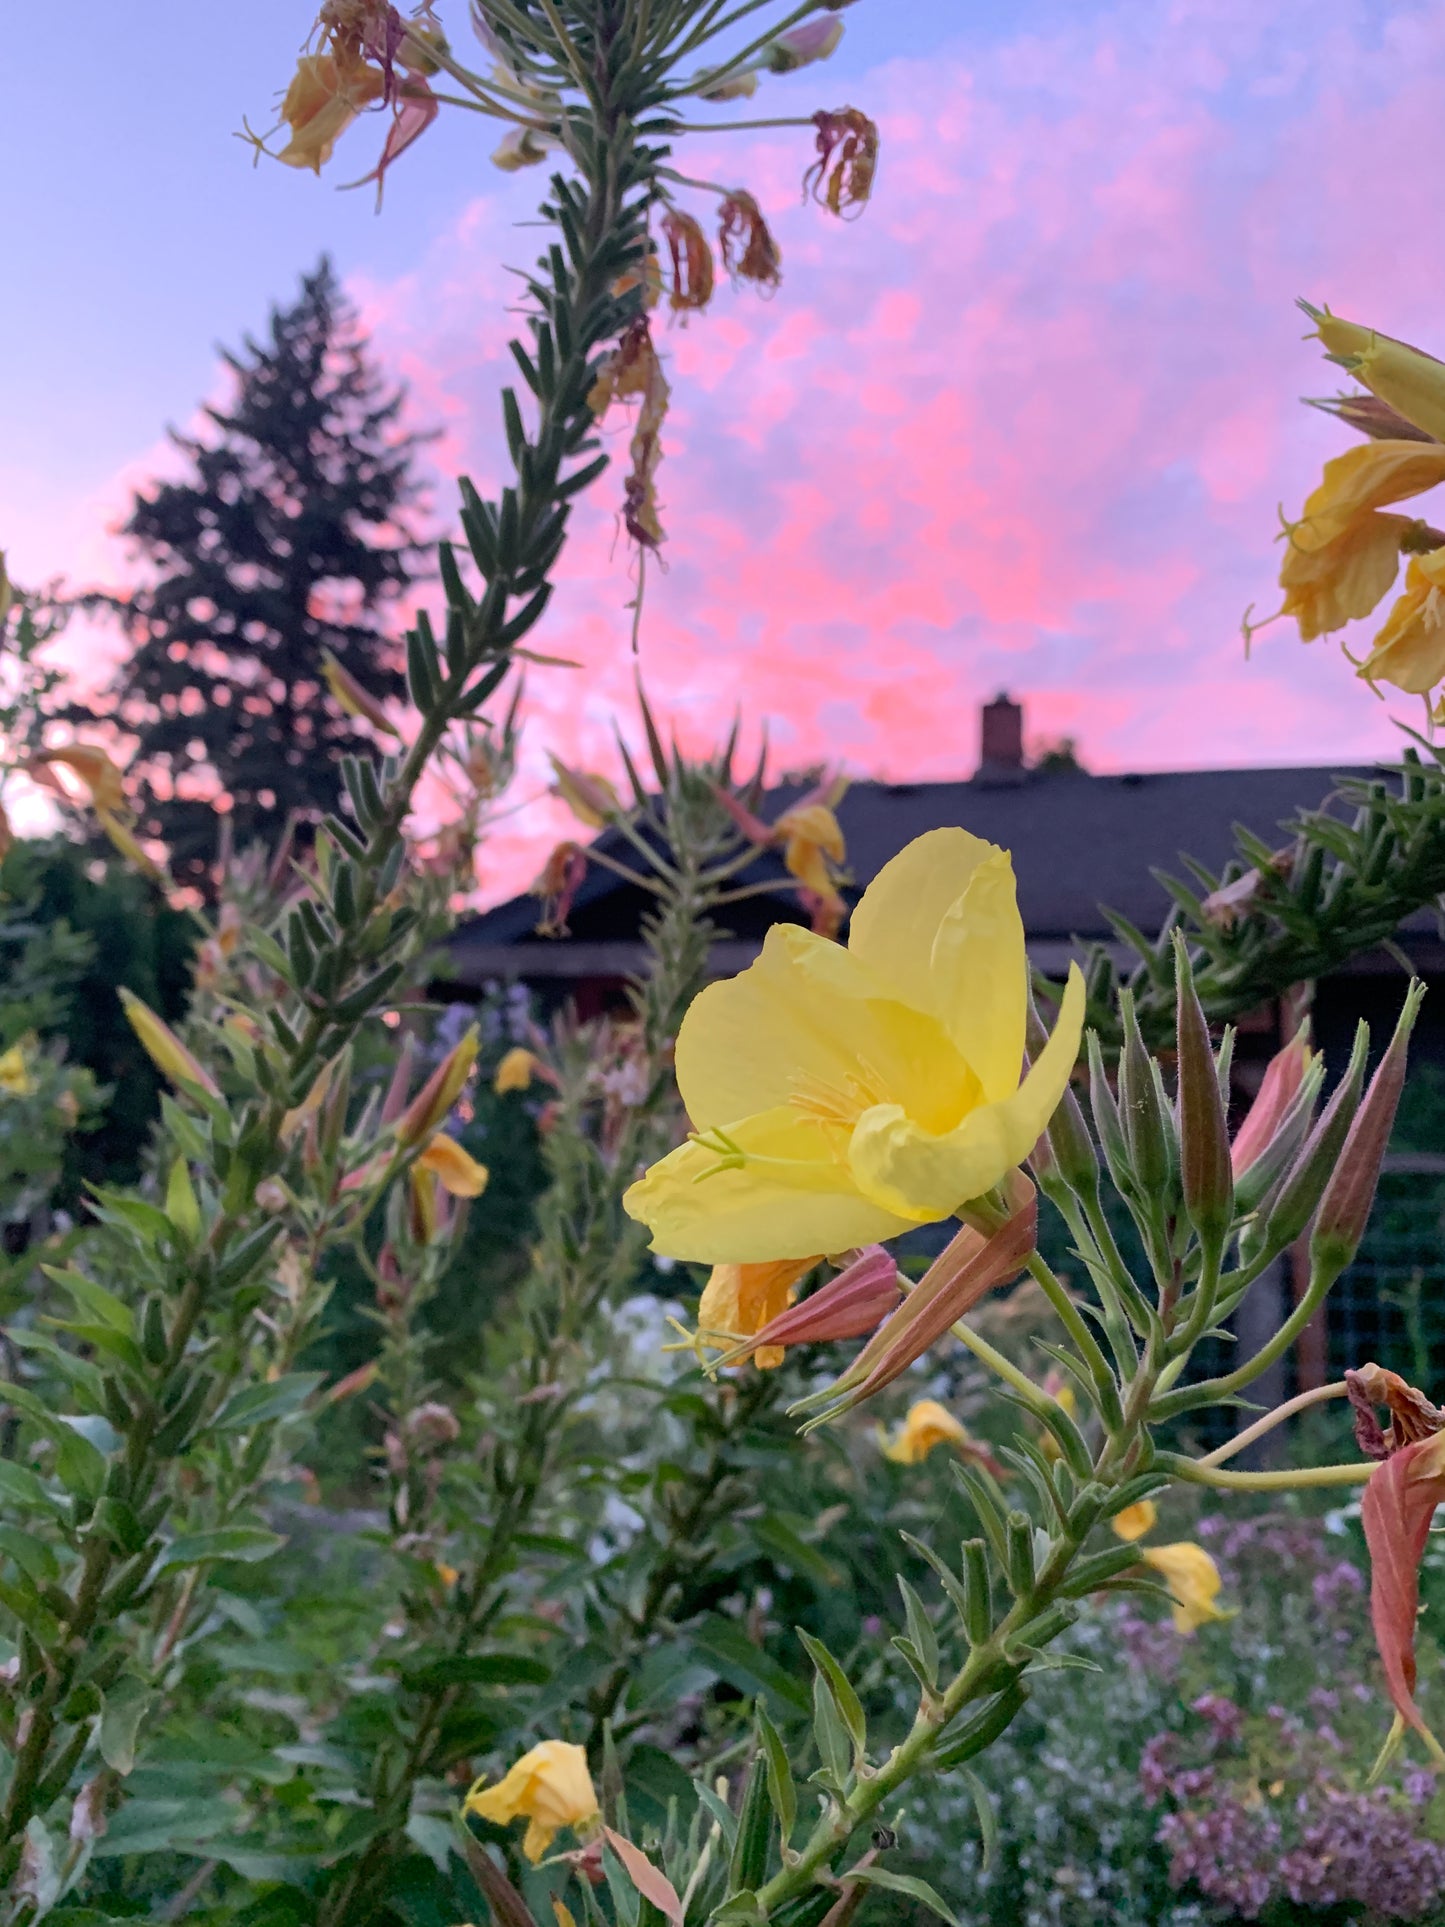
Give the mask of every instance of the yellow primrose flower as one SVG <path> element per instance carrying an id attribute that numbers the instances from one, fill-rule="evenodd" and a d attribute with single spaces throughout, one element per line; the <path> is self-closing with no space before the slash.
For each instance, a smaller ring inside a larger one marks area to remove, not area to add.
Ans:
<path id="1" fill-rule="evenodd" d="M 15 1095 L 26 1096 L 33 1094 L 35 1087 L 29 1072 L 21 1045 L 17 1043 L 0 1054 L 0 1089 Z"/>
<path id="2" fill-rule="evenodd" d="M 1370 511 L 1359 516 L 1331 540 L 1312 550 L 1288 544 L 1279 579 L 1286 596 L 1278 615 L 1295 617 L 1301 640 L 1309 641 L 1342 628 L 1347 622 L 1370 614 L 1393 585 L 1399 569 L 1401 541 L 1414 525 L 1410 517 Z"/>
<path id="3" fill-rule="evenodd" d="M 704 988 L 682 1021 L 675 1068 L 695 1136 L 652 1168 L 625 1196 L 628 1213 L 650 1226 L 655 1251 L 712 1263 L 754 1263 L 864 1246 L 947 1216 L 990 1189 L 1027 1156 L 1057 1105 L 1077 1055 L 1084 1010 L 1083 975 L 1072 965 L 1055 1033 L 1021 1084 L 1027 983 L 1023 929 L 1008 854 L 960 829 L 939 829 L 917 839 L 882 869 L 854 912 L 847 947 L 790 924 L 771 926 L 760 958 L 738 977 Z"/>
<path id="4" fill-rule="evenodd" d="M 488 1168 L 476 1160 L 455 1140 L 440 1131 L 430 1141 L 417 1161 L 417 1168 L 433 1175 L 451 1196 L 471 1199 L 481 1196 L 489 1180 Z"/>
<path id="5" fill-rule="evenodd" d="M 1235 1614 L 1214 1605 L 1222 1584 L 1216 1564 L 1203 1548 L 1190 1541 L 1145 1548 L 1141 1555 L 1143 1561 L 1163 1576 L 1174 1602 L 1173 1617 L 1175 1626 L 1181 1635 L 1189 1636 L 1206 1622 L 1230 1620 Z"/>
<path id="6" fill-rule="evenodd" d="M 971 1444 L 970 1436 L 961 1423 L 936 1400 L 924 1399 L 911 1405 L 897 1434 L 884 1448 L 885 1456 L 894 1462 L 911 1465 L 923 1461 L 937 1445 L 947 1443 L 961 1446 Z"/>
<path id="7" fill-rule="evenodd" d="M 563 1827 L 581 1828 L 601 1816 L 583 1747 L 556 1740 L 546 1740 L 521 1757 L 495 1787 L 484 1788 L 479 1781 L 468 1794 L 463 1811 L 503 1826 L 520 1816 L 530 1822 L 523 1843 L 523 1852 L 534 1865 L 544 1856 L 556 1832 Z"/>
<path id="8" fill-rule="evenodd" d="M 729 1341 L 749 1337 L 760 1331 L 792 1303 L 798 1283 L 819 1260 L 816 1254 L 802 1259 L 746 1264 L 725 1263 L 714 1266 L 698 1304 L 698 1335 L 707 1343 L 710 1334 Z M 774 1369 L 785 1357 L 785 1347 L 768 1345 L 757 1349 L 752 1360 L 761 1369 Z"/>
<path id="9" fill-rule="evenodd" d="M 1370 655 L 1360 666 L 1358 673 L 1365 680 L 1386 682 L 1409 694 L 1426 694 L 1445 679 L 1445 566 L 1445 547 L 1411 560 L 1406 576 L 1405 588 L 1375 640 Z"/>
<path id="10" fill-rule="evenodd" d="M 1157 1508 L 1151 1500 L 1144 1499 L 1122 1509 L 1111 1520 L 1112 1529 L 1121 1540 L 1132 1544 L 1152 1530 L 1157 1522 Z"/>
<path id="11" fill-rule="evenodd" d="M 276 158 L 296 168 L 310 167 L 317 174 L 330 158 L 337 140 L 362 110 L 382 97 L 386 84 L 382 72 L 357 58 L 326 53 L 302 56 L 282 104 L 281 116 L 290 128 L 290 140 Z"/>
<path id="12" fill-rule="evenodd" d="M 1318 336 L 1332 357 L 1342 363 L 1355 379 L 1422 431 L 1438 439 L 1445 439 L 1445 363 L 1397 340 L 1369 328 L 1306 307 L 1317 324 Z"/>
<path id="13" fill-rule="evenodd" d="M 538 1065 L 538 1061 L 534 1053 L 524 1047 L 517 1046 L 508 1050 L 500 1061 L 493 1078 L 493 1092 L 500 1096 L 510 1092 L 523 1091 L 529 1088 Z"/>

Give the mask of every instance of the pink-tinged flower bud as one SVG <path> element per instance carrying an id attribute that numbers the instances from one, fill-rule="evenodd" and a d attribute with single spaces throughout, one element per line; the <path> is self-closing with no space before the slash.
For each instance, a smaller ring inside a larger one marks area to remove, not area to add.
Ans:
<path id="1" fill-rule="evenodd" d="M 818 1343 L 868 1336 L 898 1304 L 901 1296 L 895 1259 L 882 1245 L 868 1247 L 836 1277 L 800 1303 L 781 1312 L 719 1363 L 735 1364 L 754 1349 L 779 1348 L 802 1343 Z"/>
<path id="2" fill-rule="evenodd" d="M 322 661 L 323 676 L 333 698 L 348 715 L 365 719 L 376 729 L 399 739 L 400 732 L 377 699 L 373 696 L 350 674 L 330 651 L 324 651 Z"/>
<path id="3" fill-rule="evenodd" d="M 1412 979 L 1391 1042 L 1352 1121 L 1344 1146 L 1329 1178 L 1315 1218 L 1310 1247 L 1312 1269 L 1335 1277 L 1354 1256 L 1365 1232 L 1404 1082 L 1410 1037 L 1424 993 L 1424 984 Z"/>
<path id="4" fill-rule="evenodd" d="M 117 991 L 128 1020 L 147 1053 L 163 1074 L 175 1083 L 193 1086 L 213 1098 L 221 1098 L 221 1092 L 214 1079 L 167 1025 L 146 1004 L 127 988 L 122 987 Z"/>
<path id="5" fill-rule="evenodd" d="M 1176 935 L 1177 1077 L 1181 1184 L 1186 1213 L 1205 1246 L 1216 1251 L 1230 1231 L 1235 1213 L 1230 1147 L 1223 1101 L 1208 1026 L 1196 992 L 1185 943 Z"/>
<path id="6" fill-rule="evenodd" d="M 1307 1019 L 1289 1042 L 1270 1060 L 1259 1090 L 1231 1145 L 1231 1168 L 1236 1181 L 1252 1167 L 1272 1142 L 1299 1095 L 1313 1057 L 1309 1040 L 1309 1027 Z"/>
<path id="7" fill-rule="evenodd" d="M 1293 1243 L 1306 1228 L 1336 1167 L 1358 1107 L 1368 1045 L 1368 1028 L 1362 1022 L 1357 1029 L 1355 1044 L 1347 1071 L 1285 1178 L 1261 1210 L 1264 1220 L 1262 1239 L 1266 1248 L 1278 1251 Z"/>
<path id="8" fill-rule="evenodd" d="M 768 70 L 775 73 L 790 72 L 827 58 L 835 51 L 843 36 L 844 24 L 835 14 L 830 13 L 802 22 L 780 34 L 764 48 L 763 60 Z"/>
<path id="9" fill-rule="evenodd" d="M 621 812 L 621 805 L 615 787 L 603 776 L 569 767 L 550 751 L 549 758 L 555 778 L 551 791 L 565 802 L 574 815 L 589 828 L 600 829 Z"/>
<path id="10" fill-rule="evenodd" d="M 715 782 L 710 784 L 714 797 L 744 837 L 759 848 L 769 847 L 773 838 L 773 829 L 754 814 L 729 790 Z"/>
<path id="11" fill-rule="evenodd" d="M 1304 398 L 1309 405 L 1334 416 L 1371 440 L 1413 440 L 1428 443 L 1438 439 L 1409 421 L 1394 408 L 1370 394 Z"/>
<path id="12" fill-rule="evenodd" d="M 1012 1280 L 1025 1265 L 1037 1242 L 1037 1197 L 1032 1183 L 1019 1171 L 1010 1178 L 1011 1216 L 990 1236 L 966 1224 L 851 1365 L 832 1386 L 802 1403 L 827 1405 L 823 1417 L 831 1418 L 875 1395 L 907 1370 L 989 1291 Z"/>
<path id="13" fill-rule="evenodd" d="M 437 1067 L 396 1124 L 395 1134 L 400 1145 L 409 1146 L 422 1142 L 438 1129 L 449 1114 L 472 1072 L 479 1049 L 479 1030 L 474 1024 Z"/>

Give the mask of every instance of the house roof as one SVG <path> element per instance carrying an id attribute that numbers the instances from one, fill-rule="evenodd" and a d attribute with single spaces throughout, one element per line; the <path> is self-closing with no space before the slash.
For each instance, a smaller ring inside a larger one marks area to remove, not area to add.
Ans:
<path id="1" fill-rule="evenodd" d="M 1325 804 L 1342 776 L 1368 778 L 1386 771 L 1309 767 L 1165 772 L 1098 776 L 1079 771 L 1005 771 L 960 782 L 896 785 L 863 780 L 853 784 L 838 809 L 856 895 L 893 855 L 925 830 L 958 824 L 1012 852 L 1021 909 L 1034 960 L 1044 969 L 1059 967 L 1076 940 L 1109 939 L 1112 933 L 1099 905 L 1121 912 L 1146 933 L 1157 931 L 1170 900 L 1151 872 L 1160 868 L 1189 879 L 1180 857 L 1186 853 L 1217 873 L 1234 852 L 1234 826 L 1242 824 L 1268 843 L 1281 839 L 1280 824 L 1300 811 Z M 539 901 L 525 894 L 461 923 L 450 946 L 459 981 L 475 985 L 493 977 L 582 977 L 636 969 L 646 894 L 595 864 L 578 893 L 567 939 L 536 939 Z M 779 891 L 750 900 L 728 913 L 731 941 L 718 946 L 717 965 L 739 968 L 755 952 L 767 923 L 799 916 L 777 855 L 768 852 L 747 875 L 760 882 L 775 876 Z M 760 814 L 771 821 L 797 794 L 791 789 L 772 792 Z M 607 832 L 597 847 L 626 855 L 616 832 Z"/>

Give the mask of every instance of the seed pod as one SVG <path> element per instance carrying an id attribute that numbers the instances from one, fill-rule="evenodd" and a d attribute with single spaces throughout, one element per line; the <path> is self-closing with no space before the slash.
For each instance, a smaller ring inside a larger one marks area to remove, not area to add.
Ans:
<path id="1" fill-rule="evenodd" d="M 152 1295 L 145 1301 L 141 1318 L 141 1339 L 143 1355 L 150 1365 L 158 1367 L 165 1362 L 169 1350 L 165 1321 L 163 1300 L 157 1295 Z"/>
<path id="2" fill-rule="evenodd" d="M 1312 1271 L 1335 1276 L 1351 1261 L 1364 1235 L 1405 1078 L 1409 1042 L 1425 987 L 1412 979 L 1392 1040 L 1351 1123 L 1340 1157 L 1330 1173 L 1315 1219 L 1310 1249 Z"/>
<path id="3" fill-rule="evenodd" d="M 1218 1253 L 1233 1223 L 1234 1197 L 1227 1125 L 1207 1023 L 1194 986 L 1192 970 L 1183 938 L 1175 935 L 1179 1129 L 1181 1181 L 1186 1212 L 1202 1242 Z"/>
<path id="4" fill-rule="evenodd" d="M 1281 1250 L 1298 1238 L 1308 1224 L 1339 1159 L 1358 1105 L 1369 1038 L 1368 1028 L 1362 1021 L 1359 1025 L 1348 1070 L 1303 1147 L 1270 1208 L 1264 1225 L 1262 1244 L 1264 1249 Z"/>
<path id="5" fill-rule="evenodd" d="M 1031 1591 L 1035 1577 L 1033 1538 L 1033 1525 L 1027 1514 L 1016 1510 L 1010 1512 L 1007 1519 L 1007 1577 L 1010 1590 L 1018 1598 Z"/>
<path id="6" fill-rule="evenodd" d="M 1150 1200 L 1164 1196 L 1170 1185 L 1171 1167 L 1174 1163 L 1172 1122 L 1160 1102 L 1153 1067 L 1138 1025 L 1132 993 L 1121 990 L 1118 1003 L 1125 1033 L 1119 1068 L 1120 1113 L 1132 1171 L 1142 1198 Z"/>
<path id="7" fill-rule="evenodd" d="M 966 1606 L 964 1631 L 971 1646 L 976 1646 L 984 1643 L 990 1636 L 993 1626 L 992 1586 L 985 1542 L 981 1539 L 970 1539 L 962 1545 L 963 1576 Z"/>

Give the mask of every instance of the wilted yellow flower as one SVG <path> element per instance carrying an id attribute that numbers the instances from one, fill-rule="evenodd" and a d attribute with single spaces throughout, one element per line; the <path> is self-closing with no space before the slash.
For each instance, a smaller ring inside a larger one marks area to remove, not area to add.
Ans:
<path id="1" fill-rule="evenodd" d="M 530 1822 L 523 1843 L 523 1852 L 534 1865 L 543 1857 L 557 1831 L 563 1827 L 582 1828 L 601 1816 L 583 1747 L 556 1740 L 546 1740 L 527 1752 L 495 1787 L 486 1788 L 479 1782 L 468 1794 L 463 1810 L 502 1826 L 521 1816 Z"/>
<path id="2" fill-rule="evenodd" d="M 1331 357 L 1341 363 L 1357 381 L 1419 428 L 1438 439 L 1445 438 L 1445 363 L 1393 338 L 1302 304 L 1317 324 L 1318 335 Z"/>
<path id="3" fill-rule="evenodd" d="M 662 219 L 660 226 L 670 254 L 672 274 L 669 304 L 674 312 L 702 310 L 713 295 L 715 274 L 712 252 L 700 225 L 693 216 L 677 209 L 669 209 Z"/>
<path id="4" fill-rule="evenodd" d="M 1132 1543 L 1143 1537 L 1152 1530 L 1157 1522 L 1157 1509 L 1153 1502 L 1146 1498 L 1124 1508 L 1112 1517 L 1111 1526 L 1116 1535 L 1125 1542 Z"/>
<path id="5" fill-rule="evenodd" d="M 95 745 L 75 743 L 37 754 L 26 765 L 26 770 L 34 779 L 68 800 L 73 800 L 54 774 L 55 764 L 70 769 L 87 790 L 89 803 L 99 811 L 114 811 L 124 808 L 125 797 L 122 773 L 105 750 Z"/>
<path id="6" fill-rule="evenodd" d="M 428 1079 L 396 1124 L 395 1135 L 401 1144 L 408 1146 L 418 1143 L 435 1132 L 450 1112 L 470 1076 L 476 1060 L 479 1044 L 479 1029 L 473 1024 Z"/>
<path id="7" fill-rule="evenodd" d="M 775 289 L 781 281 L 780 253 L 755 198 L 745 190 L 736 189 L 724 197 L 719 208 L 719 246 L 724 266 L 735 279 L 749 281 L 768 291 Z"/>
<path id="8" fill-rule="evenodd" d="M 1401 541 L 1415 524 L 1406 516 L 1369 511 L 1354 520 L 1332 540 L 1311 551 L 1289 543 L 1280 573 L 1280 584 L 1286 593 L 1278 615 L 1296 618 L 1301 639 L 1308 641 L 1342 628 L 1349 621 L 1368 615 L 1389 591 L 1399 570 Z"/>
<path id="9" fill-rule="evenodd" d="M 842 864 L 846 853 L 843 833 L 832 810 L 821 804 L 811 804 L 794 808 L 784 813 L 774 826 L 774 833 L 782 838 L 784 863 L 789 872 L 821 898 L 837 896 L 831 864 Z"/>
<path id="10" fill-rule="evenodd" d="M 813 116 L 818 157 L 804 175 L 803 192 L 838 216 L 861 208 L 868 201 L 876 171 L 879 137 L 877 126 L 857 109 L 845 108 L 833 111 L 823 110 Z"/>
<path id="11" fill-rule="evenodd" d="M 799 1259 L 747 1264 L 726 1263 L 714 1265 L 698 1305 L 698 1330 L 704 1342 L 743 1339 L 759 1332 L 792 1303 L 798 1284 L 819 1259 L 814 1255 Z M 784 1346 L 762 1346 L 753 1355 L 753 1362 L 761 1369 L 776 1368 L 785 1356 Z"/>
<path id="12" fill-rule="evenodd" d="M 489 1180 L 488 1168 L 476 1160 L 455 1140 L 440 1131 L 431 1140 L 417 1161 L 417 1168 L 434 1175 L 450 1196 L 472 1199 L 481 1196 Z"/>
<path id="13" fill-rule="evenodd" d="M 322 672 L 332 697 L 347 714 L 367 720 L 377 729 L 398 738 L 401 734 L 378 700 L 353 677 L 330 651 L 323 651 Z"/>
<path id="14" fill-rule="evenodd" d="M 509 129 L 490 156 L 492 164 L 504 172 L 516 172 L 545 160 L 553 143 L 532 127 L 517 126 Z"/>
<path id="15" fill-rule="evenodd" d="M 1082 974 L 1072 965 L 1055 1033 L 1021 1085 L 1027 980 L 1023 930 L 1009 855 L 961 829 L 940 829 L 918 838 L 882 869 L 855 909 L 847 948 L 792 925 L 771 926 L 760 958 L 738 977 L 705 988 L 684 1017 L 676 1047 L 677 1077 L 695 1135 L 628 1190 L 625 1208 L 652 1229 L 654 1250 L 711 1263 L 753 1263 L 864 1246 L 946 1217 L 990 1189 L 1027 1156 L 1059 1101 L 1077 1054 L 1085 1004 Z"/>
<path id="16" fill-rule="evenodd" d="M 174 1082 L 196 1086 L 209 1095 L 218 1098 L 221 1094 L 215 1080 L 163 1021 L 138 997 L 127 988 L 119 987 L 118 994 L 130 1023 L 149 1056 L 163 1074 Z"/>
<path id="17" fill-rule="evenodd" d="M 0 1088 L 14 1095 L 25 1096 L 33 1094 L 35 1087 L 27 1065 L 25 1053 L 18 1042 L 0 1054 Z"/>
<path id="18" fill-rule="evenodd" d="M 538 1066 L 538 1060 L 533 1052 L 521 1046 L 514 1046 L 505 1053 L 497 1067 L 493 1080 L 493 1091 L 497 1096 L 528 1089 Z"/>
<path id="19" fill-rule="evenodd" d="M 1426 694 L 1445 679 L 1445 601 L 1441 592 L 1445 585 L 1445 547 L 1410 561 L 1404 589 L 1374 642 L 1370 656 L 1361 664 L 1358 673 L 1364 680 L 1386 682 L 1409 694 Z"/>
<path id="20" fill-rule="evenodd" d="M 925 1399 L 911 1405 L 897 1434 L 884 1448 L 886 1457 L 898 1463 L 915 1464 L 924 1460 L 937 1445 L 947 1443 L 961 1446 L 971 1444 L 970 1436 L 961 1423 L 937 1400 Z"/>
<path id="21" fill-rule="evenodd" d="M 1221 1579 L 1214 1561 L 1203 1548 L 1191 1541 L 1146 1548 L 1141 1555 L 1143 1561 L 1163 1576 L 1174 1602 L 1173 1615 L 1175 1627 L 1182 1635 L 1189 1636 L 1206 1622 L 1229 1620 L 1235 1613 L 1217 1607 L 1214 1603 L 1221 1589 Z"/>
<path id="22" fill-rule="evenodd" d="M 290 128 L 290 139 L 276 158 L 296 168 L 309 167 L 318 174 L 333 152 L 336 141 L 362 110 L 381 99 L 386 89 L 384 73 L 355 56 L 323 53 L 302 55 L 282 104 L 281 116 Z"/>

